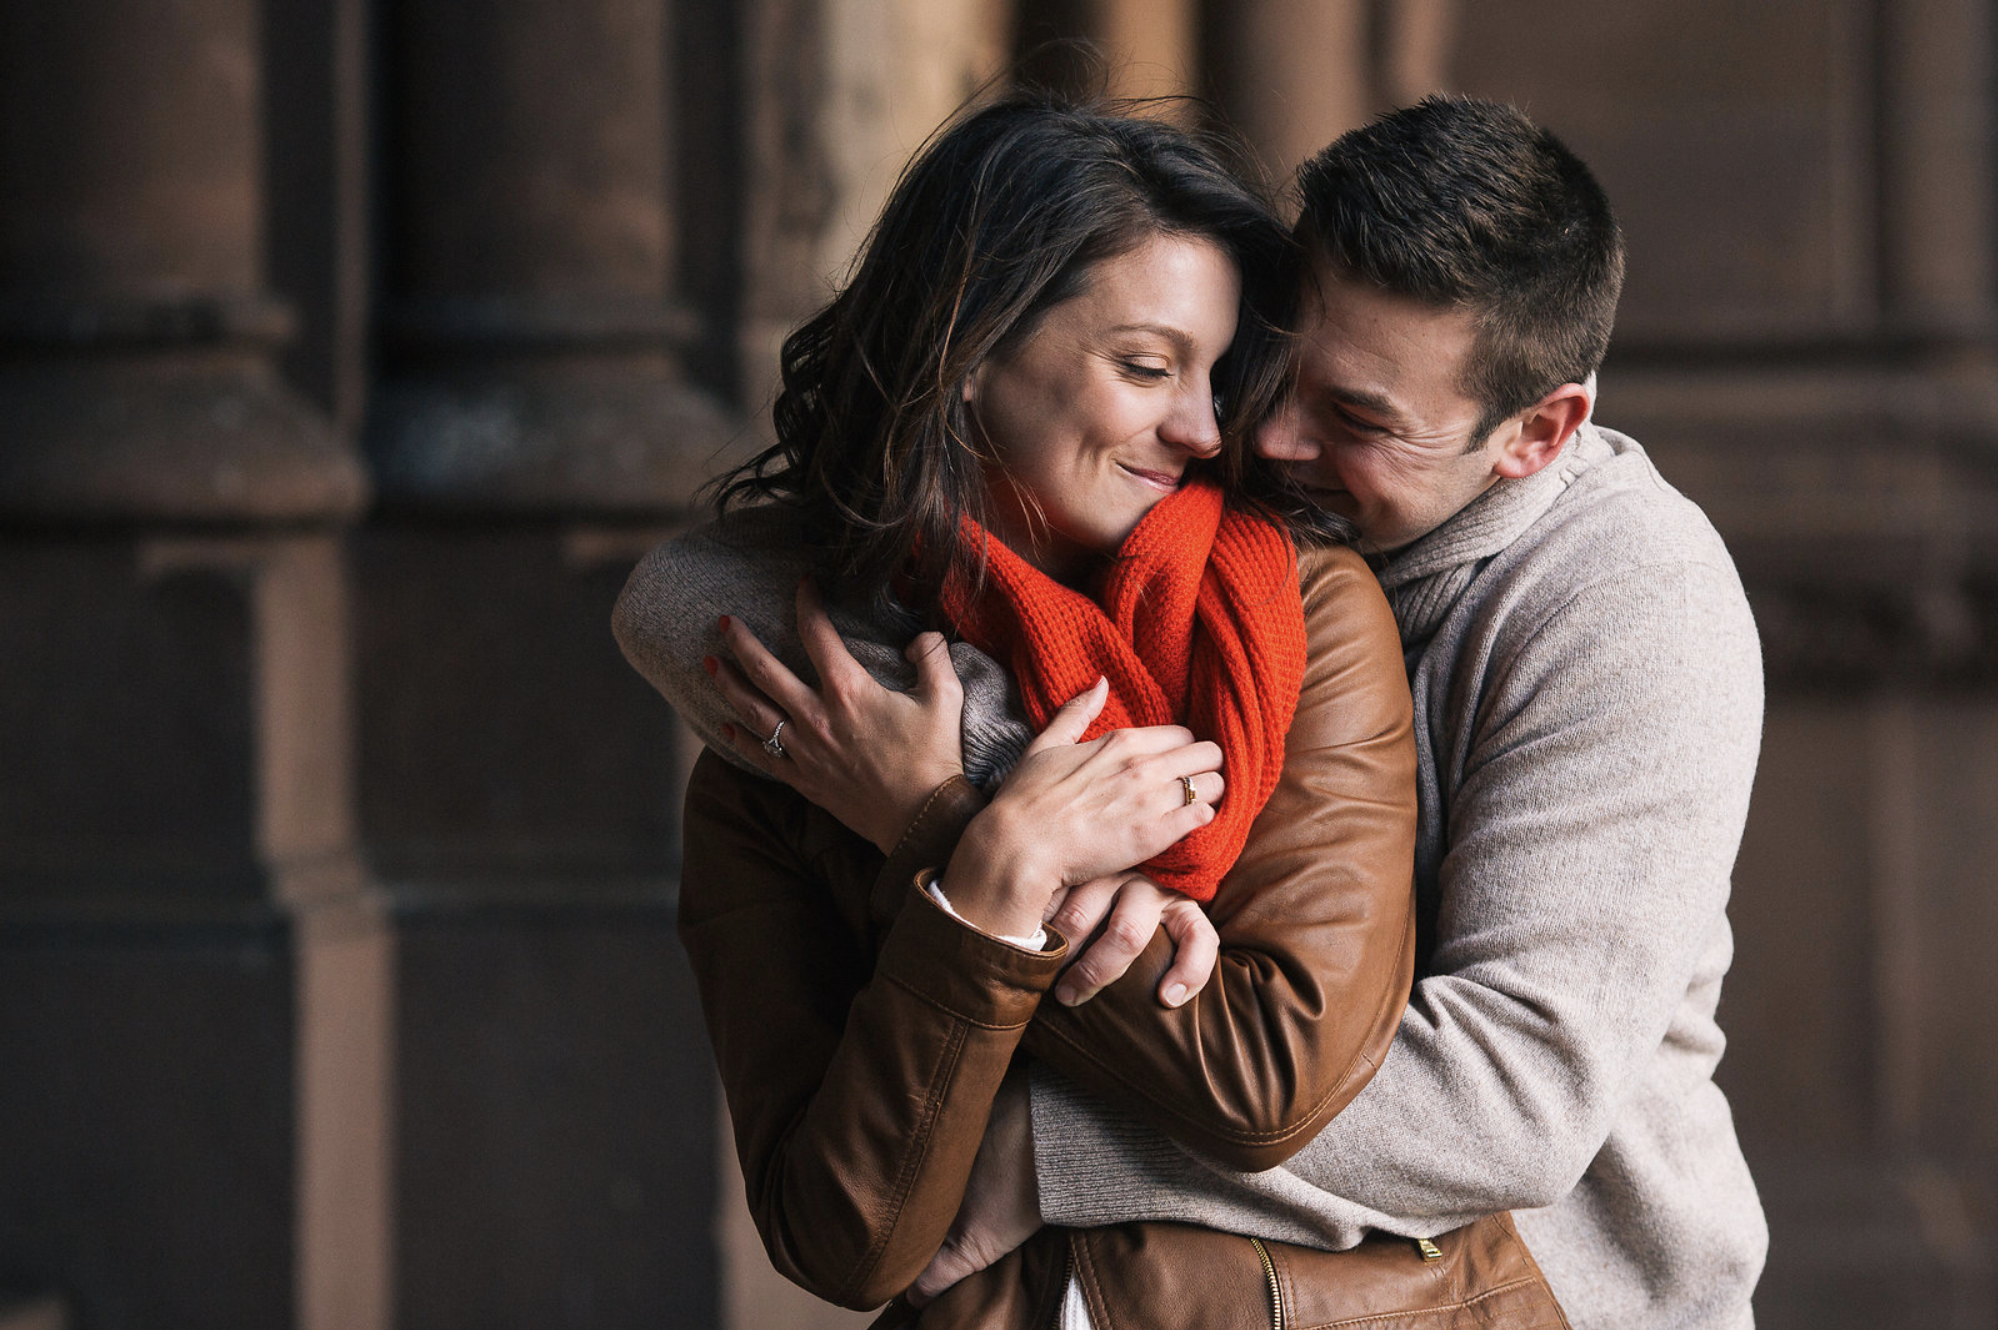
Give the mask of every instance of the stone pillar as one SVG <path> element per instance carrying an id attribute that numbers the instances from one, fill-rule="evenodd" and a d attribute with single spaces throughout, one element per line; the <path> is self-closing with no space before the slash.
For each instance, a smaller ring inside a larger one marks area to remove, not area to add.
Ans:
<path id="1" fill-rule="evenodd" d="M 323 903 L 362 896 L 349 799 L 342 531 L 366 499 L 366 476 L 350 443 L 283 380 L 276 366 L 295 319 L 269 289 L 262 8 L 251 0 L 23 0 L 0 10 L 0 494 L 0 751 L 0 1062 L 10 1070 L 0 1114 L 0 1260 L 38 1287 L 62 1289 L 79 1325 L 111 1329 L 159 1322 L 242 1328 L 290 1324 L 298 1301 L 299 1199 L 355 1160 L 313 1153 L 298 1106 L 319 1084 L 298 1062 L 327 1007 L 301 1001 L 299 942 Z"/>
<path id="2" fill-rule="evenodd" d="M 369 441 L 385 501 L 399 507 L 463 511 L 651 513 L 684 506 L 734 425 L 715 403 L 684 380 L 680 352 L 701 330 L 674 288 L 673 106 L 670 97 L 670 7 L 662 0 L 501 0 L 479 5 L 413 0 L 389 10 L 387 38 L 392 55 L 387 301 L 381 326 L 388 372 L 374 411 Z"/>
<path id="3" fill-rule="evenodd" d="M 755 0 L 743 7 L 750 173 L 745 183 L 742 361 L 743 401 L 752 428 L 767 433 L 769 408 L 775 394 L 778 349 L 784 336 L 825 302 L 852 260 L 904 165 L 933 132 L 980 90 L 993 86 L 1005 63 L 1008 10 L 1003 0 Z"/>
<path id="4" fill-rule="evenodd" d="M 1211 77 L 1227 117 L 1258 151 L 1274 178 L 1286 181 L 1301 162 L 1340 134 L 1364 122 L 1376 110 L 1369 4 L 1364 0 L 1245 0 L 1215 9 L 1208 25 L 1207 59 Z"/>
<path id="5" fill-rule="evenodd" d="M 1972 0 L 1901 0 L 1882 9 L 1882 170 L 1883 294 L 1887 324 L 1901 337 L 1955 340 L 1998 334 L 1994 318 L 1994 239 L 1998 237 L 1998 210 L 1994 210 L 1993 163 L 1998 157 L 1993 131 L 1993 31 L 1989 6 Z"/>
<path id="6" fill-rule="evenodd" d="M 0 512 L 17 517 L 198 520 L 307 519 L 354 511 L 365 485 L 355 459 L 320 419 L 272 375 L 271 354 L 288 336 L 291 313 L 264 293 L 258 25 L 254 0 L 212 0 L 167 6 L 140 0 L 22 0 L 0 17 L 0 251 L 0 419 L 6 420 L 7 444 L 0 452 Z"/>
<path id="7" fill-rule="evenodd" d="M 712 4 L 661 0 L 408 0 L 381 10 L 385 134 L 378 380 L 366 434 L 384 503 L 353 545 L 359 834 L 393 921 L 393 947 L 374 956 L 394 987 L 387 1028 L 368 1065 L 390 1067 L 392 1320 L 408 1326 L 713 1324 L 716 1304 L 712 1069 L 700 1019 L 672 929 L 681 762 L 669 709 L 623 661 L 608 631 L 611 605 L 634 560 L 679 520 L 740 424 L 686 367 L 713 329 L 698 319 L 682 285 L 683 217 L 729 207 L 728 181 L 681 188 L 689 139 L 724 133 L 730 106 L 689 102 L 678 80 L 689 58 L 720 64 L 730 51 L 678 52 L 683 7 L 696 10 L 701 31 L 726 31 Z"/>
<path id="8" fill-rule="evenodd" d="M 1458 0 L 1387 0 L 1377 5 L 1376 84 L 1383 109 L 1409 105 L 1430 94 L 1448 89 L 1451 85 L 1450 65 L 1455 46 Z"/>
<path id="9" fill-rule="evenodd" d="M 1170 97 L 1195 92 L 1200 80 L 1200 8 L 1196 0 L 1020 0 L 1015 12 L 1013 42 L 1022 73 L 1028 80 L 1083 94 L 1104 94 L 1118 98 Z M 1076 43 L 1072 46 L 1049 47 L 1048 43 Z"/>

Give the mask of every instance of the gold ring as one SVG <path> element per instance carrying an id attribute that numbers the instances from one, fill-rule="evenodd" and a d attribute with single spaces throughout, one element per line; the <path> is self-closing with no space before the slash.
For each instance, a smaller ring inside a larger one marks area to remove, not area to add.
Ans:
<path id="1" fill-rule="evenodd" d="M 1180 779 L 1185 791 L 1184 805 L 1190 806 L 1199 801 L 1192 775 L 1182 775 Z"/>

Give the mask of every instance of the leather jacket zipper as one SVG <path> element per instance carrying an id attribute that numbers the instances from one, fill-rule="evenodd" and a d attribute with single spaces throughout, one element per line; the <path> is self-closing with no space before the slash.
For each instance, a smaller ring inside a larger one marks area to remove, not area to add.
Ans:
<path id="1" fill-rule="evenodd" d="M 1270 1297 L 1272 1330 L 1283 1330 L 1282 1304 L 1280 1283 L 1272 1257 L 1261 1240 L 1251 1236 L 1250 1241 L 1260 1258 Z"/>
<path id="2" fill-rule="evenodd" d="M 1051 1330 L 1063 1330 L 1065 1312 L 1068 1292 L 1074 1282 L 1076 1264 L 1074 1246 L 1075 1239 L 1072 1235 L 1064 1245 L 1064 1258 L 1063 1277 L 1059 1286 L 1060 1292 L 1056 1302 Z"/>

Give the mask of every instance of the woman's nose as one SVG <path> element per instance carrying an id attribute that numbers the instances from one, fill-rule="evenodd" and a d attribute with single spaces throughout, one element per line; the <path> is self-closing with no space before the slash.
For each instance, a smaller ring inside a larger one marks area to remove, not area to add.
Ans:
<path id="1" fill-rule="evenodd" d="M 1161 425 L 1160 435 L 1164 440 L 1186 450 L 1199 458 L 1212 457 L 1222 449 L 1222 439 L 1218 424 L 1216 406 L 1212 392 L 1203 387 L 1199 390 L 1187 392 L 1177 401 L 1171 414 Z"/>

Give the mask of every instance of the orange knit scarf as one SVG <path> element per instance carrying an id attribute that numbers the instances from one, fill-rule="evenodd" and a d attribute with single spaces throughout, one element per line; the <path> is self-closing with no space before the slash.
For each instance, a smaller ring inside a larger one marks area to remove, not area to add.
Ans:
<path id="1" fill-rule="evenodd" d="M 1060 705 L 1107 677 L 1109 698 L 1084 740 L 1118 728 L 1178 723 L 1223 748 L 1228 791 L 1212 820 L 1142 867 L 1159 884 L 1206 902 L 1239 855 L 1252 823 L 1273 792 L 1283 764 L 1285 736 L 1295 711 L 1305 667 L 1305 632 L 1293 549 L 1286 535 L 1265 521 L 1228 510 L 1217 485 L 1194 480 L 1153 508 L 1126 541 L 1097 600 L 1063 586 L 967 520 L 965 539 L 986 545 L 989 569 L 983 593 L 974 599 L 956 582 L 945 590 L 943 611 L 969 642 L 1010 667 L 1034 728 L 1043 728 Z"/>

